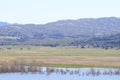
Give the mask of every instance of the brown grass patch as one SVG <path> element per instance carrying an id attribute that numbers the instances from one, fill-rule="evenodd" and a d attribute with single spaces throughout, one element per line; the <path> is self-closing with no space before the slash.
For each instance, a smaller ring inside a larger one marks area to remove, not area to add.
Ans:
<path id="1" fill-rule="evenodd" d="M 27 56 L 21 57 L 23 56 L 19 57 L 21 56 L 15 57 L 15 56 L 13 57 L 0 57 L 0 62 L 2 63 L 6 62 L 9 63 L 17 61 L 18 63 L 23 64 L 29 65 L 34 63 L 36 65 L 52 64 L 60 64 L 64 65 L 62 64 L 69 65 L 74 65 L 89 66 L 105 66 L 116 67 L 120 67 L 120 57 L 94 57 L 78 56 L 49 56 L 51 57 L 47 56 L 37 56 L 39 57 L 35 56 Z"/>

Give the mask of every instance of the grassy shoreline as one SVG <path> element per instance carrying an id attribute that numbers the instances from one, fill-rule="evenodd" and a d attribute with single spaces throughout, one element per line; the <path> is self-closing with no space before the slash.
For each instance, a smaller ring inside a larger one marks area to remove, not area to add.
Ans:
<path id="1" fill-rule="evenodd" d="M 120 70 L 120 66 L 101 66 L 103 65 L 99 66 L 89 65 L 84 65 L 70 64 L 28 64 L 22 63 L 24 64 L 18 64 L 16 65 L 29 66 L 35 66 L 46 67 L 50 67 L 63 68 L 119 68 Z M 0 63 L 0 65 L 9 65 L 10 67 L 11 63 L 9 63 L 3 62 L 5 63 Z M 17 63 L 13 63 L 12 61 L 12 65 L 16 64 Z"/>
<path id="2" fill-rule="evenodd" d="M 56 67 L 74 67 L 72 68 L 79 67 L 95 67 L 112 68 L 120 68 L 120 50 L 110 49 L 106 50 L 97 48 L 96 49 L 90 48 L 86 49 L 82 49 L 73 47 L 55 47 L 53 48 L 49 47 L 45 47 L 27 46 L 13 46 L 15 47 L 7 46 L 0 46 L 1 47 L 0 54 L 0 64 L 5 63 L 5 62 L 10 63 L 15 62 L 15 61 L 19 63 L 20 62 L 25 62 L 21 64 L 29 65 L 33 63 L 37 65 L 47 66 Z"/>

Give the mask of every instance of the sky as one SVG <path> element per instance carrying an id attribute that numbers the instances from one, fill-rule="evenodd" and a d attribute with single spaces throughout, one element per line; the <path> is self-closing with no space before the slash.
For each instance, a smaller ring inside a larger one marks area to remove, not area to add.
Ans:
<path id="1" fill-rule="evenodd" d="M 120 5 L 120 0 L 0 0 L 0 21 L 2 21 L 12 23 L 17 23 L 26 24 L 30 23 L 39 24 L 43 24 L 60 20 L 69 19 L 73 19 L 90 18 L 108 17 L 120 17 L 120 9 L 119 11 Z"/>

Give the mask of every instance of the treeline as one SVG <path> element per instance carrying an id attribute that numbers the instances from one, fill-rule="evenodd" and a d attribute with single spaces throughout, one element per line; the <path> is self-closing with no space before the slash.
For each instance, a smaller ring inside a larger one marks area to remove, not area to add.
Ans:
<path id="1" fill-rule="evenodd" d="M 72 41 L 70 45 L 79 46 L 81 46 L 82 48 L 89 47 L 87 48 L 91 47 L 96 48 L 101 48 L 106 49 L 113 48 L 120 49 L 120 33 L 118 34 L 108 36 L 100 37 L 95 37 L 85 41 L 85 40 L 80 41 L 78 40 L 77 40 L 73 42 Z"/>
<path id="2" fill-rule="evenodd" d="M 0 41 L 0 45 L 2 46 L 3 45 L 14 45 L 12 46 L 17 45 L 25 45 L 40 46 L 48 46 L 52 47 L 61 46 L 73 46 L 81 48 L 100 48 L 107 49 L 111 48 L 109 49 L 113 48 L 120 49 L 120 33 L 118 34 L 117 34 L 106 36 L 100 36 L 102 37 L 98 36 L 100 37 L 87 38 L 83 39 L 82 37 L 82 39 L 78 38 L 79 39 L 74 38 L 70 38 L 66 39 L 65 38 L 61 39 L 57 38 L 58 39 L 52 39 L 50 38 L 46 39 L 34 40 L 28 41 L 28 38 L 25 36 L 20 37 L 22 38 L 17 39 L 17 41 L 15 40 L 9 40 L 9 39 L 5 41 L 6 40 Z M 35 36 L 40 36 L 38 35 L 37 35 Z M 58 36 L 57 34 L 56 36 Z"/>

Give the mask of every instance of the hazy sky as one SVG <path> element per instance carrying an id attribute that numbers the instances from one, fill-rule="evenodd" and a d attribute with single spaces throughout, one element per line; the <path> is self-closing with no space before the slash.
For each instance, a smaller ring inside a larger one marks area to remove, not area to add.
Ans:
<path id="1" fill-rule="evenodd" d="M 59 20 L 68 19 L 72 19 L 89 18 L 108 17 L 120 17 L 120 9 L 119 11 L 120 5 L 120 0 L 0 0 L 0 21 L 6 21 L 12 23 L 31 23 L 42 24 Z"/>

